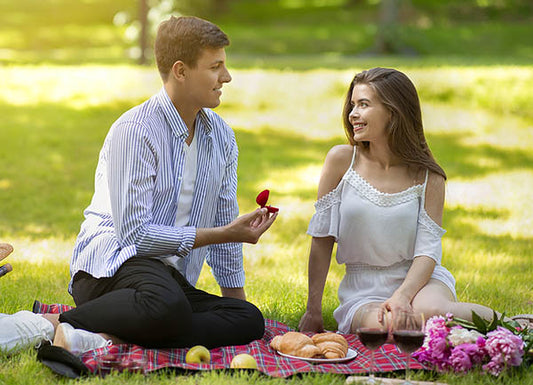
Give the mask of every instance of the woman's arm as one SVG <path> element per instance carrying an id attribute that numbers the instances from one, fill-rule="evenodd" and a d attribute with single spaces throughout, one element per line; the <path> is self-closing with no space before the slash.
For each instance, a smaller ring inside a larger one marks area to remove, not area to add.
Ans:
<path id="1" fill-rule="evenodd" d="M 313 237 L 310 251 L 308 269 L 308 298 L 306 311 L 299 323 L 299 330 L 306 331 L 319 332 L 323 330 L 322 304 L 323 293 L 330 265 L 333 246 L 335 241 L 333 237 Z M 319 199 L 334 189 L 339 183 L 344 173 L 350 164 L 353 151 L 353 147 L 348 145 L 334 146 L 328 153 L 325 160 L 320 179 L 318 190 L 318 199 Z"/>
<path id="2" fill-rule="evenodd" d="M 435 267 L 436 263 L 434 259 L 423 255 L 416 255 L 412 264 L 402 284 L 384 304 L 384 307 L 388 310 L 394 312 L 402 310 L 411 310 L 411 303 L 416 294 L 428 283 Z M 425 209 L 429 216 L 440 226 L 442 225 L 442 219 L 445 196 L 445 181 L 443 177 L 434 173 L 430 173 L 426 188 L 425 205 Z"/>
<path id="3" fill-rule="evenodd" d="M 333 237 L 318 238 L 313 237 L 311 245 L 308 268 L 308 298 L 306 311 L 299 323 L 299 328 L 301 331 L 320 332 L 324 329 L 322 313 L 322 303 L 323 293 L 329 269 L 334 241 Z"/>

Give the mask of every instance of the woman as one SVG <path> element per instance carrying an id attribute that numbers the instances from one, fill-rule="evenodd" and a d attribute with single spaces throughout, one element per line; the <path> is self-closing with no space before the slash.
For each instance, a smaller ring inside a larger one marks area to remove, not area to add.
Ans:
<path id="1" fill-rule="evenodd" d="M 316 332 L 324 330 L 321 303 L 334 243 L 338 241 L 337 262 L 346 264 L 346 272 L 338 291 L 340 306 L 333 312 L 341 333 L 353 333 L 357 326 L 354 321 L 359 310 L 371 303 L 381 303 L 382 311 L 395 312 L 414 309 L 422 312 L 427 316 L 450 313 L 465 319 L 471 319 L 472 310 L 486 319 L 491 319 L 494 311 L 482 305 L 457 302 L 454 277 L 440 264 L 442 255 L 441 238 L 445 231 L 441 226 L 444 202 L 446 174 L 433 157 L 424 137 L 419 99 L 415 87 L 405 74 L 393 69 L 373 68 L 356 75 L 350 85 L 343 111 L 345 131 L 350 144 L 334 146 L 327 154 L 319 184 L 316 210 L 307 232 L 313 237 L 309 259 L 309 286 L 307 310 L 300 322 L 300 330 Z"/>

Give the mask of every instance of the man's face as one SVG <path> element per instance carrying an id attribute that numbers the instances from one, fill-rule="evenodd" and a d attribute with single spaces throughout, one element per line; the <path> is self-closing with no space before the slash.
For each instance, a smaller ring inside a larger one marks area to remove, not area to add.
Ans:
<path id="1" fill-rule="evenodd" d="M 232 79 L 226 67 L 226 57 L 224 48 L 213 48 L 209 49 L 204 48 L 195 68 L 187 67 L 186 73 L 185 88 L 192 107 L 196 109 L 206 108 L 216 108 L 220 103 L 221 89 L 223 84 L 231 81 Z"/>

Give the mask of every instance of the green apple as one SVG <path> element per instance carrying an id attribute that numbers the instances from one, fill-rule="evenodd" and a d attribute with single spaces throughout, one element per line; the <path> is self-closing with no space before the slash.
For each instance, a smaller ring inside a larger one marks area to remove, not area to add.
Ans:
<path id="1" fill-rule="evenodd" d="M 201 345 L 197 345 L 191 348 L 190 348 L 186 355 L 185 359 L 186 363 L 191 364 L 209 364 L 211 358 L 209 350 L 205 347 Z"/>
<path id="2" fill-rule="evenodd" d="M 230 364 L 230 368 L 249 369 L 257 369 L 257 363 L 254 357 L 248 354 L 237 354 L 232 360 Z"/>

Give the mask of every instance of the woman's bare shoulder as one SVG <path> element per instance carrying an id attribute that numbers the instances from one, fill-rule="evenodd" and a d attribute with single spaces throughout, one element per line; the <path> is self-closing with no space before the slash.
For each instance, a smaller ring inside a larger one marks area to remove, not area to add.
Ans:
<path id="1" fill-rule="evenodd" d="M 349 145 L 338 145 L 331 148 L 328 153 L 322 170 L 318 191 L 318 199 L 332 190 L 338 185 L 347 169 L 350 167 L 353 151 L 353 146 Z"/>
<path id="2" fill-rule="evenodd" d="M 328 152 L 325 164 L 332 163 L 341 167 L 345 164 L 344 171 L 349 167 L 353 154 L 354 148 L 352 145 L 344 144 L 342 145 L 337 145 L 331 148 Z"/>

